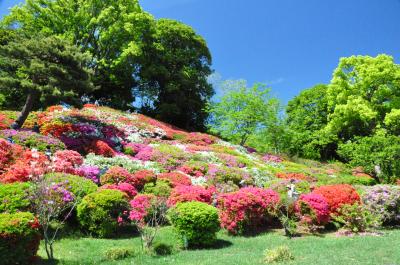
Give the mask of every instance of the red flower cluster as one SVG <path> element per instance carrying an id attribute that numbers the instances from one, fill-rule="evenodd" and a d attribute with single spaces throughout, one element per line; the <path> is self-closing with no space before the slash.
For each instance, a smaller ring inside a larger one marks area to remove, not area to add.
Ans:
<path id="1" fill-rule="evenodd" d="M 101 189 L 107 189 L 118 190 L 126 194 L 128 198 L 132 199 L 133 198 L 137 195 L 138 192 L 137 191 L 131 184 L 127 183 L 120 183 L 118 184 L 107 184 L 101 187 Z"/>
<path id="2" fill-rule="evenodd" d="M 169 180 L 173 187 L 175 187 L 180 185 L 184 185 L 188 186 L 192 184 L 190 178 L 186 175 L 179 172 L 172 172 L 168 173 L 162 173 L 157 175 L 157 178 L 160 179 L 164 179 Z"/>
<path id="3" fill-rule="evenodd" d="M 351 185 L 345 184 L 340 184 L 336 185 L 331 185 L 323 186 L 316 188 L 313 192 L 314 194 L 318 194 L 324 197 L 328 204 L 330 213 L 335 214 L 340 207 L 345 204 L 349 204 L 351 205 L 360 202 L 360 197 L 355 189 Z"/>
<path id="4" fill-rule="evenodd" d="M 184 202 L 197 201 L 206 203 L 211 204 L 214 191 L 216 190 L 212 189 L 207 189 L 203 187 L 199 186 L 187 186 L 182 185 L 175 187 L 172 191 L 168 200 L 167 203 L 170 207 L 180 202 Z"/>
<path id="5" fill-rule="evenodd" d="M 242 232 L 246 229 L 260 225 L 268 215 L 268 212 L 275 210 L 280 200 L 279 194 L 272 190 L 252 187 L 246 187 L 248 188 L 243 188 L 236 192 L 224 194 L 222 194 L 218 200 L 218 207 L 220 211 L 220 216 L 221 226 L 229 231 L 230 233 L 235 234 Z"/>
<path id="6" fill-rule="evenodd" d="M 136 172 L 135 172 L 132 177 L 131 180 L 131 184 L 138 190 L 142 190 L 145 184 L 148 183 L 155 182 L 156 180 L 156 175 L 153 171 L 149 170 L 140 170 Z"/>
<path id="7" fill-rule="evenodd" d="M 86 152 L 88 153 L 92 153 L 106 157 L 114 157 L 116 154 L 116 152 L 105 142 L 101 140 L 94 140 L 87 149 Z"/>
<path id="8" fill-rule="evenodd" d="M 301 195 L 299 199 L 296 203 L 296 207 L 295 208 L 297 213 L 302 221 L 309 224 L 314 224 L 321 225 L 325 224 L 329 222 L 330 218 L 329 206 L 326 200 L 323 196 L 318 194 L 311 193 L 309 194 L 305 194 Z"/>
<path id="9" fill-rule="evenodd" d="M 4 114 L 0 114 L 0 130 L 2 130 L 10 128 L 11 125 L 13 121 Z"/>
<path id="10" fill-rule="evenodd" d="M 102 175 L 100 179 L 100 183 L 103 185 L 108 184 L 130 183 L 132 182 L 132 180 L 133 176 L 125 169 L 121 167 L 110 167 L 112 168 L 108 169 L 106 173 Z"/>
<path id="11" fill-rule="evenodd" d="M 23 151 L 22 147 L 18 145 L 9 143 L 5 140 L 0 138 L 0 173 L 4 172 L 4 170 L 14 163 L 16 159 L 17 159 L 22 155 Z"/>
<path id="12" fill-rule="evenodd" d="M 78 169 L 83 163 L 83 158 L 78 152 L 70 150 L 64 150 L 62 151 L 57 151 L 54 156 L 54 162 L 53 166 L 55 171 L 58 172 L 62 172 L 70 174 L 79 174 Z"/>

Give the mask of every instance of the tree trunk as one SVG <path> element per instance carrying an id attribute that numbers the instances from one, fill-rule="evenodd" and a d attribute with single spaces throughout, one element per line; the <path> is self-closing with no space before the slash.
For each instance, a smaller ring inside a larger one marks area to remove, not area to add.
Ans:
<path id="1" fill-rule="evenodd" d="M 11 128 L 14 129 L 20 129 L 23 125 L 32 109 L 36 99 L 37 99 L 38 93 L 36 92 L 30 92 L 27 97 L 26 100 L 25 104 L 19 116 L 16 120 L 12 125 Z"/>

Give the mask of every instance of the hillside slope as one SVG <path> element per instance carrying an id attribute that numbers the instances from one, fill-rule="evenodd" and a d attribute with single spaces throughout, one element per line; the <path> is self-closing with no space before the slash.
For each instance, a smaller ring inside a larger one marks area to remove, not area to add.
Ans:
<path id="1" fill-rule="evenodd" d="M 313 161 L 305 161 L 297 163 L 276 156 L 265 154 L 260 154 L 239 146 L 231 144 L 210 135 L 199 133 L 190 133 L 140 114 L 125 113 L 108 108 L 91 105 L 87 105 L 82 109 L 69 109 L 54 105 L 43 112 L 35 112 L 30 115 L 23 130 L 19 131 L 7 129 L 18 114 L 11 111 L 0 111 L 0 137 L 27 148 L 36 149 L 41 152 L 53 153 L 59 150 L 65 149 L 77 151 L 84 156 L 83 167 L 96 167 L 100 173 L 93 177 L 98 179 L 101 173 L 114 166 L 121 166 L 131 173 L 141 170 L 151 170 L 157 173 L 171 172 L 189 177 L 193 185 L 215 186 L 218 191 L 223 192 L 233 191 L 243 186 L 255 186 L 274 187 L 284 194 L 287 183 L 291 180 L 305 184 L 298 186 L 308 190 L 311 186 L 333 183 L 364 184 L 369 185 L 374 184 L 374 180 L 361 172 L 347 169 L 341 164 L 324 164 Z M 19 177 L 9 176 L 15 174 L 16 169 L 11 166 L 17 159 L 7 161 L 0 166 L 0 182 L 15 182 Z M 36 127 L 41 133 L 34 133 L 31 129 Z"/>

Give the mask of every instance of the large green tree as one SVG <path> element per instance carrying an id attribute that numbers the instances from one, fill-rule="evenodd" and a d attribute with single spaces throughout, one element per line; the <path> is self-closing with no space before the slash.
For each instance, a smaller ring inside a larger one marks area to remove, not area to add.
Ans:
<path id="1" fill-rule="evenodd" d="M 208 83 L 207 78 L 212 72 L 210 68 L 211 62 L 211 57 L 210 52 L 204 39 L 200 36 L 190 27 L 177 21 L 166 19 L 159 19 L 156 24 L 155 30 L 150 38 L 146 39 L 145 45 L 143 47 L 143 54 L 139 76 L 140 84 L 138 88 L 138 93 L 144 92 L 146 101 L 142 101 L 142 110 L 146 113 L 154 116 L 159 119 L 189 130 L 205 130 L 204 126 L 207 115 L 204 109 L 206 104 L 214 94 L 212 86 Z"/>
<path id="2" fill-rule="evenodd" d="M 249 139 L 256 136 L 270 126 L 275 124 L 277 116 L 277 111 L 280 102 L 275 98 L 271 97 L 269 88 L 262 84 L 256 84 L 249 88 L 245 80 L 239 81 L 226 81 L 222 86 L 224 93 L 222 97 L 218 102 L 209 105 L 208 111 L 211 115 L 209 123 L 210 131 L 243 146 L 247 143 Z"/>
<path id="3" fill-rule="evenodd" d="M 88 56 L 82 53 L 79 48 L 65 40 L 57 37 L 48 37 L 39 35 L 33 38 L 27 38 L 23 36 L 15 36 L 6 42 L 0 43 L 0 94 L 6 95 L 7 105 L 16 104 L 19 100 L 26 99 L 19 117 L 12 126 L 15 128 L 21 128 L 29 113 L 33 109 L 64 102 L 76 105 L 80 105 L 80 97 L 86 93 L 92 91 L 93 87 L 91 81 L 91 72 L 84 66 L 87 64 Z M 17 98 L 10 98 L 10 96 L 17 96 Z"/>
<path id="4" fill-rule="evenodd" d="M 92 69 L 94 76 L 93 81 L 95 86 L 100 88 L 88 95 L 94 100 L 98 100 L 103 104 L 123 109 L 130 108 L 134 99 L 133 90 L 137 83 L 134 77 L 137 69 L 137 57 L 141 56 L 142 38 L 151 31 L 154 20 L 151 15 L 143 11 L 137 0 L 27 0 L 24 4 L 14 7 L 9 15 L 3 19 L 3 26 L 16 27 L 28 34 L 34 34 L 57 35 L 69 40 L 82 49 L 83 53 L 88 51 L 91 56 L 88 66 Z"/>

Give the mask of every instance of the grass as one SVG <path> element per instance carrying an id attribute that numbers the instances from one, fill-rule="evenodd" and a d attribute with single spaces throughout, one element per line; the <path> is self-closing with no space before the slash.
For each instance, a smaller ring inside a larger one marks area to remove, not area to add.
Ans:
<path id="1" fill-rule="evenodd" d="M 82 238 L 75 239 L 71 238 L 63 239 L 55 243 L 55 255 L 59 262 L 56 264 L 74 265 L 105 264 L 103 265 L 119 264 L 152 265 L 156 264 L 187 265 L 191 264 L 202 265 L 211 265 L 215 264 L 222 265 L 252 265 L 263 264 L 263 255 L 266 249 L 270 249 L 284 245 L 288 246 L 295 259 L 287 263 L 278 263 L 294 265 L 300 264 L 337 265 L 400 265 L 400 230 L 385 230 L 383 236 L 371 236 L 337 237 L 331 233 L 320 237 L 312 236 L 290 239 L 283 236 L 281 231 L 275 231 L 252 237 L 232 237 L 220 232 L 219 241 L 215 249 L 209 249 L 178 251 L 167 257 L 157 257 L 141 254 L 140 247 L 140 239 L 136 237 L 131 239 L 104 239 Z M 119 248 L 132 249 L 137 255 L 116 261 L 107 261 L 104 254 L 108 249 Z M 165 227 L 159 234 L 157 241 L 177 245 L 178 241 L 170 227 Z M 41 257 L 45 258 L 45 253 L 42 246 L 38 252 Z M 48 264 L 43 260 L 42 264 Z"/>

